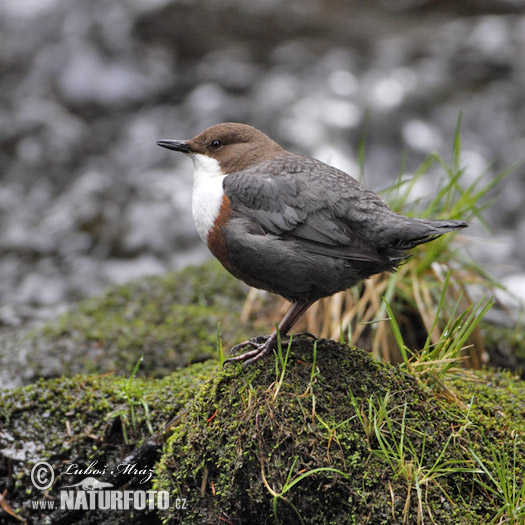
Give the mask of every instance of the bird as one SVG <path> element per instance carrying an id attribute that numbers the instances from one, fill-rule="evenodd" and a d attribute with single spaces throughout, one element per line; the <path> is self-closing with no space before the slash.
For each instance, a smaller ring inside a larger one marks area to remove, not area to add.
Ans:
<path id="1" fill-rule="evenodd" d="M 435 239 L 443 234 L 467 227 L 467 223 L 460 220 L 437 220 L 409 217 L 396 213 L 377 195 L 348 174 L 319 160 L 287 151 L 263 132 L 247 124 L 228 122 L 211 126 L 189 140 L 164 139 L 157 141 L 158 146 L 186 154 L 193 162 L 192 211 L 196 230 L 211 252 L 232 275 L 250 286 L 277 294 L 291 302 L 291 306 L 271 335 L 254 337 L 233 347 L 225 363 L 244 362 L 244 366 L 254 363 L 277 347 L 279 335 L 285 338 L 296 322 L 315 301 L 349 288 L 372 275 L 386 271 L 392 272 L 410 256 L 408 250 Z"/>

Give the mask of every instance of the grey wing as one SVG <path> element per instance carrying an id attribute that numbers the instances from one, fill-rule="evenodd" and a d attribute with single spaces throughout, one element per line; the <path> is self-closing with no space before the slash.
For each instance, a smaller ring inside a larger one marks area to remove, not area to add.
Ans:
<path id="1" fill-rule="evenodd" d="M 293 239 L 304 249 L 316 254 L 352 260 L 388 264 L 389 257 L 380 253 L 370 237 L 376 234 L 371 218 L 371 209 L 378 209 L 383 213 L 393 213 L 380 198 L 362 186 L 348 175 L 319 161 L 293 156 L 277 159 L 257 168 L 257 172 L 249 170 L 229 175 L 224 179 L 224 190 L 231 203 L 233 213 L 253 221 L 250 231 L 276 235 L 284 240 Z"/>

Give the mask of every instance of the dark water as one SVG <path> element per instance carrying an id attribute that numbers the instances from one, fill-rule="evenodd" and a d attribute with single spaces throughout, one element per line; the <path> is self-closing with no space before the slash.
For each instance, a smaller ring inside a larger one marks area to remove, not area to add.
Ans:
<path id="1" fill-rule="evenodd" d="M 391 183 L 402 167 L 409 175 L 431 150 L 450 158 L 458 113 L 462 112 L 463 160 L 468 181 L 486 170 L 489 177 L 525 157 L 525 7 L 523 1 L 453 2 L 398 1 L 394 2 L 282 1 L 243 2 L 239 0 L 122 2 L 114 0 L 2 0 L 0 10 L 0 325 L 13 326 L 49 317 L 75 300 L 101 291 L 107 285 L 166 270 L 208 257 L 197 238 L 191 219 L 191 163 L 156 146 L 158 138 L 189 138 L 211 124 L 228 120 L 245 122 L 262 129 L 288 148 L 324 160 L 356 174 L 359 141 L 366 126 L 366 184 L 377 190 Z M 494 194 L 499 199 L 486 215 L 495 235 L 489 242 L 481 225 L 472 224 L 470 253 L 525 296 L 525 167 L 517 167 Z M 429 191 L 439 171 L 432 171 L 420 191 Z"/>

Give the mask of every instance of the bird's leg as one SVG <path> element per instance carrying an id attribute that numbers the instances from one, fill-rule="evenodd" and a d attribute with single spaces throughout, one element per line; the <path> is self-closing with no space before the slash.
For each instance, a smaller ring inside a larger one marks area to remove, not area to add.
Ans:
<path id="1" fill-rule="evenodd" d="M 225 360 L 224 364 L 236 362 L 244 361 L 244 366 L 254 363 L 276 347 L 277 343 L 278 334 L 284 337 L 303 313 L 311 306 L 314 301 L 308 301 L 304 302 L 294 302 L 279 324 L 277 329 L 269 336 L 265 337 L 258 336 L 242 343 L 235 345 L 230 351 L 231 354 L 247 346 L 253 346 L 254 349 Z"/>

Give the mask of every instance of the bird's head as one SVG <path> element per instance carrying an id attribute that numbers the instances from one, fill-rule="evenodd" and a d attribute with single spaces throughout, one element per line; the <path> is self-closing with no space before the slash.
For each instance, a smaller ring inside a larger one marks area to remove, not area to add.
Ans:
<path id="1" fill-rule="evenodd" d="M 223 174 L 228 174 L 237 172 L 264 161 L 269 160 L 280 154 L 284 153 L 283 149 L 275 142 L 262 132 L 248 125 L 237 123 L 222 123 L 208 128 L 191 139 L 187 140 L 171 140 L 167 139 L 158 141 L 157 145 L 189 155 L 197 165 L 210 159 L 217 161 Z"/>

